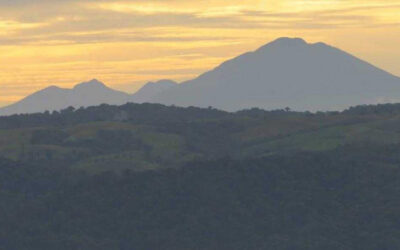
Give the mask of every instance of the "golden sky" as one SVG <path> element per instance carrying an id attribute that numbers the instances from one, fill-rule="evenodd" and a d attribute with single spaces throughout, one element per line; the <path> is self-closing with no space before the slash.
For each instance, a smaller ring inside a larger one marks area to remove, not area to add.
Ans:
<path id="1" fill-rule="evenodd" d="M 211 0 L 130 0 L 120 1 L 98 0 L 0 0 L 0 107 L 13 102 L 31 93 L 49 85 L 57 85 L 61 87 L 71 87 L 76 83 L 95 78 L 105 82 L 108 86 L 129 92 L 134 92 L 147 81 L 167 78 L 179 81 L 191 78 L 217 65 L 227 59 L 256 48 L 279 37 L 301 37 L 310 42 L 322 41 L 347 51 L 396 75 L 400 75 L 400 0 Z"/>

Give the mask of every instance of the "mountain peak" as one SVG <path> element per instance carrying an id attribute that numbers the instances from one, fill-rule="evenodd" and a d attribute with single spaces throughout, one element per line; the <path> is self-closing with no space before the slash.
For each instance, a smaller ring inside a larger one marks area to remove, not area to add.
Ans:
<path id="1" fill-rule="evenodd" d="M 82 89 L 102 88 L 106 88 L 105 84 L 96 79 L 92 79 L 92 80 L 75 85 L 73 89 L 75 90 Z"/>
<path id="2" fill-rule="evenodd" d="M 303 47 L 309 45 L 304 39 L 300 38 L 281 37 L 273 41 L 266 44 L 258 49 L 257 52 L 262 51 L 269 48 L 294 48 Z"/>
<path id="3" fill-rule="evenodd" d="M 31 95 L 44 95 L 60 93 L 66 89 L 64 89 L 54 85 L 50 85 L 52 86 L 49 86 L 34 93 Z"/>
<path id="4" fill-rule="evenodd" d="M 42 91 L 47 91 L 60 90 L 61 88 L 57 86 L 53 85 L 47 87 L 46 88 L 41 90 Z"/>
<path id="5" fill-rule="evenodd" d="M 129 94 L 109 88 L 104 84 L 96 79 L 92 79 L 92 80 L 78 84 L 72 89 L 68 88 L 62 88 L 55 86 L 50 86 L 44 89 L 34 93 L 15 103 L 3 108 L 0 108 L 0 116 L 4 115 L 19 114 L 43 112 L 46 111 L 61 110 L 71 106 L 76 108 L 94 106 L 103 104 L 116 105 L 121 105 L 127 103 L 130 97 Z"/>
<path id="6" fill-rule="evenodd" d="M 158 85 L 173 86 L 177 84 L 175 81 L 167 79 L 163 79 L 155 82 L 151 81 L 145 84 L 144 86 L 149 85 Z"/>
<path id="7" fill-rule="evenodd" d="M 308 110 L 312 111 L 323 110 L 341 110 L 355 105 L 377 103 L 381 100 L 400 100 L 400 78 L 395 77 L 382 70 L 343 51 L 332 46 L 322 43 L 309 43 L 300 38 L 290 38 L 284 37 L 273 41 L 253 52 L 248 52 L 223 63 L 216 68 L 201 75 L 197 78 L 183 83 L 157 96 L 151 101 L 168 105 L 211 107 L 231 111 L 235 111 L 246 108 L 258 107 L 265 109 L 279 109 L 286 106 L 298 110 Z"/>
<path id="8" fill-rule="evenodd" d="M 288 44 L 307 44 L 307 43 L 304 39 L 297 37 L 292 38 L 288 37 L 280 37 L 282 38 L 278 38 L 271 43 Z"/>
<path id="9" fill-rule="evenodd" d="M 303 38 L 293 37 L 295 38 L 285 37 L 281 37 L 267 44 L 268 45 L 288 46 L 303 46 L 308 44 Z"/>
<path id="10" fill-rule="evenodd" d="M 150 101 L 153 98 L 159 94 L 179 84 L 174 81 L 166 79 L 165 79 L 154 82 L 150 82 L 146 83 L 143 87 L 132 96 L 131 100 L 132 102 L 141 103 Z"/>

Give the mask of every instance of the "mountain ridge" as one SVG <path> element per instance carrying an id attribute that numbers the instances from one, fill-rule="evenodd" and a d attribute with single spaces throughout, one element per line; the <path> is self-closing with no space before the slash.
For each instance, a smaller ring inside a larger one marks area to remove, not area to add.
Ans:
<path id="1" fill-rule="evenodd" d="M 168 105 L 205 107 L 212 106 L 216 108 L 231 111 L 254 107 L 269 109 L 283 108 L 287 106 L 300 111 L 308 110 L 312 111 L 325 110 L 342 110 L 350 106 L 400 100 L 400 78 L 378 68 L 344 51 L 323 43 L 308 43 L 298 38 L 280 38 L 261 47 L 254 51 L 245 53 L 223 63 L 212 70 L 207 72 L 192 80 L 187 81 L 161 94 L 151 101 Z"/>
<path id="2" fill-rule="evenodd" d="M 60 110 L 71 106 L 76 108 L 97 105 L 104 103 L 120 105 L 125 103 L 128 101 L 129 95 L 123 92 L 109 88 L 103 83 L 95 79 L 89 81 L 80 83 L 71 88 L 62 88 L 53 85 L 38 91 L 24 98 L 18 102 L 2 108 L 0 108 L 0 115 L 7 115 L 39 112 Z"/>
<path id="3" fill-rule="evenodd" d="M 158 95 L 160 93 L 168 89 L 177 85 L 178 83 L 174 81 L 167 79 L 163 79 L 155 82 L 149 82 L 144 85 L 144 86 L 131 96 L 130 101 L 138 103 L 142 103 L 147 102 Z"/>
<path id="4" fill-rule="evenodd" d="M 211 106 L 222 110 L 233 111 L 255 107 L 263 109 L 279 109 L 287 107 L 300 111 L 319 111 L 342 110 L 351 106 L 369 104 L 400 102 L 400 78 L 365 61 L 347 52 L 322 42 L 310 43 L 301 38 L 294 38 L 282 37 L 264 45 L 253 51 L 247 52 L 224 62 L 218 66 L 204 73 L 193 79 L 185 81 L 179 84 L 171 80 L 162 80 L 155 82 L 149 82 L 132 95 L 111 89 L 97 79 L 93 79 L 76 85 L 71 89 L 67 89 L 51 86 L 37 92 L 16 103 L 0 109 L 0 115 L 39 112 L 63 109 L 69 106 L 77 107 L 104 104 L 123 104 L 129 102 L 146 103 L 159 103 L 167 105 L 207 107 Z M 35 97 L 40 105 L 35 106 Z"/>

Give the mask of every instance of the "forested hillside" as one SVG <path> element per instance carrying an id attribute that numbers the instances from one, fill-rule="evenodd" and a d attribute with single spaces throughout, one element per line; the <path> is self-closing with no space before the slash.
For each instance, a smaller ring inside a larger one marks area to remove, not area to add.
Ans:
<path id="1" fill-rule="evenodd" d="M 345 111 L 324 113 L 292 112 L 288 109 L 271 111 L 253 109 L 230 113 L 212 109 L 168 107 L 154 104 L 128 104 L 121 106 L 104 105 L 75 110 L 71 108 L 58 112 L 0 117 L 0 249 L 252 249 L 400 249 L 400 201 L 400 104 L 355 107 Z"/>

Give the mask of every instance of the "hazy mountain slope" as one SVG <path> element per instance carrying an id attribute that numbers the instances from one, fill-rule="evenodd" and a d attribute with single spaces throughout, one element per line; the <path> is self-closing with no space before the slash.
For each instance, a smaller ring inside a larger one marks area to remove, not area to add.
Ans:
<path id="1" fill-rule="evenodd" d="M 72 95 L 72 103 L 78 106 L 90 106 L 97 105 L 105 103 L 107 104 L 116 105 L 125 104 L 129 98 L 129 94 L 109 88 L 102 83 L 96 80 L 91 81 L 87 82 L 76 85 L 72 90 L 73 94 Z"/>
<path id="2" fill-rule="evenodd" d="M 66 89 L 52 86 L 37 92 L 16 103 L 0 109 L 0 115 L 7 115 L 23 113 L 29 113 L 42 112 L 48 110 L 48 111 L 59 110 L 72 106 L 76 108 L 102 104 L 104 103 L 117 105 L 126 103 L 130 96 L 123 92 L 117 91 L 107 87 L 102 83 L 95 79 L 77 85 L 72 89 Z"/>
<path id="3" fill-rule="evenodd" d="M 172 87 L 177 85 L 177 83 L 171 80 L 159 80 L 161 81 L 154 82 L 150 82 L 146 84 L 130 98 L 130 101 L 136 103 L 143 103 L 151 101 L 154 97 Z"/>
<path id="4" fill-rule="evenodd" d="M 14 104 L 4 108 L 0 108 L 0 115 L 7 115 L 19 113 L 29 113 L 58 110 L 71 106 L 75 107 L 99 105 L 103 103 L 112 104 L 123 104 L 127 102 L 135 102 L 140 103 L 147 102 L 160 103 L 169 105 L 206 107 L 211 106 L 221 109 L 231 111 L 254 107 L 266 109 L 278 109 L 289 107 L 295 110 L 340 110 L 354 105 L 400 102 L 400 78 L 392 75 L 343 51 L 322 43 L 310 44 L 301 39 L 280 38 L 264 46 L 253 52 L 246 53 L 222 64 L 218 67 L 201 75 L 197 78 L 180 84 L 167 80 L 149 83 L 133 95 L 113 90 L 107 87 L 101 82 L 94 80 L 80 84 L 71 89 L 64 89 L 53 86 L 37 92 Z"/>
<path id="5" fill-rule="evenodd" d="M 229 111 L 252 107 L 268 109 L 284 108 L 288 106 L 296 110 L 336 110 L 359 104 L 370 104 L 400 101 L 400 79 L 353 56 L 340 50 L 322 43 L 310 44 L 301 39 L 280 38 L 252 52 L 247 53 L 228 61 L 211 71 L 204 73 L 197 78 L 183 83 L 160 94 L 152 100 L 153 102 L 181 106 L 197 106 L 204 107 L 211 106 Z"/>

